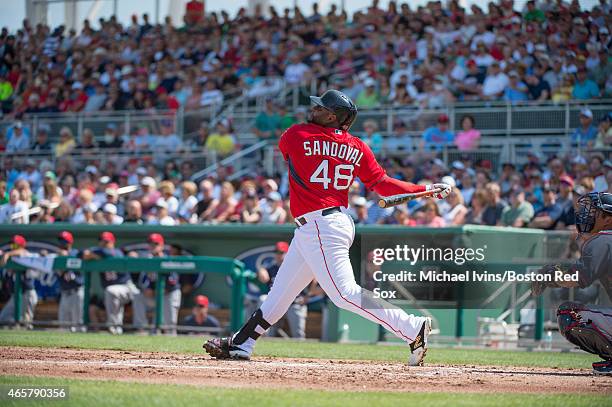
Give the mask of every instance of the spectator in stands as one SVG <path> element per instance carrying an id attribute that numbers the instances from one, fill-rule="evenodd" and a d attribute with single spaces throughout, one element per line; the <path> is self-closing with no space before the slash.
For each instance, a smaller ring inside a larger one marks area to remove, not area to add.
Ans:
<path id="1" fill-rule="evenodd" d="M 492 182 L 486 184 L 485 190 L 487 195 L 486 207 L 482 215 L 482 220 L 484 225 L 495 226 L 501 224 L 501 218 L 504 211 L 506 210 L 507 206 L 501 199 L 501 190 L 499 184 Z"/>
<path id="2" fill-rule="evenodd" d="M 475 224 L 480 225 L 484 224 L 483 217 L 484 212 L 487 205 L 487 193 L 482 189 L 477 189 L 472 196 L 470 208 L 466 216 L 465 224 Z"/>
<path id="3" fill-rule="evenodd" d="M 218 223 L 225 222 L 235 210 L 237 203 L 234 197 L 235 190 L 232 184 L 226 181 L 222 183 L 221 188 L 220 197 L 212 201 L 208 207 L 200 216 L 203 220 Z"/>
<path id="4" fill-rule="evenodd" d="M 447 226 L 452 226 L 463 225 L 468 211 L 464 204 L 463 196 L 459 190 L 455 186 L 451 191 L 451 192 L 446 198 L 449 208 L 444 215 L 443 218 Z"/>
<path id="5" fill-rule="evenodd" d="M 599 124 L 595 142 L 594 147 L 597 148 L 608 148 L 612 147 L 612 112 L 603 117 Z"/>
<path id="6" fill-rule="evenodd" d="M 483 83 L 481 93 L 481 98 L 487 100 L 501 100 L 505 90 L 509 83 L 509 78 L 500 68 L 499 62 L 493 61 L 490 65 L 487 72 L 488 72 Z"/>
<path id="7" fill-rule="evenodd" d="M 12 127 L 12 134 L 8 138 L 8 142 L 6 146 L 6 153 L 16 153 L 24 151 L 30 149 L 30 141 L 29 136 L 25 133 L 23 129 L 23 125 L 21 121 L 16 121 Z"/>
<path id="8" fill-rule="evenodd" d="M 263 207 L 262 214 L 261 223 L 266 224 L 281 224 L 285 223 L 287 215 L 286 211 L 283 207 L 283 201 L 281 196 L 279 192 L 274 191 L 269 193 L 267 197 L 267 205 Z"/>
<path id="9" fill-rule="evenodd" d="M 148 217 L 147 224 L 153 225 L 172 226 L 176 225 L 176 220 L 169 215 L 169 205 L 164 199 L 160 197 L 156 202 L 154 206 L 150 212 Z"/>
<path id="10" fill-rule="evenodd" d="M 209 122 L 203 121 L 198 128 L 197 134 L 195 138 L 187 145 L 192 149 L 200 149 L 205 147 L 207 140 L 209 136 Z"/>
<path id="11" fill-rule="evenodd" d="M 525 200 L 525 192 L 517 186 L 510 194 L 510 205 L 502 214 L 501 223 L 503 226 L 507 226 L 521 228 L 527 226 L 533 217 L 534 215 L 534 211 L 533 206 L 529 202 Z"/>
<path id="12" fill-rule="evenodd" d="M 580 127 L 577 128 L 571 136 L 571 140 L 573 144 L 583 147 L 591 147 L 595 144 L 597 133 L 597 128 L 593 124 L 593 114 L 591 110 L 587 108 L 583 108 L 580 112 L 579 118 L 580 122 Z"/>
<path id="13" fill-rule="evenodd" d="M 213 316 L 209 314 L 209 300 L 207 296 L 203 295 L 198 295 L 195 299 L 195 304 L 192 309 L 192 313 L 183 320 L 182 325 L 199 327 L 208 328 L 220 328 L 221 326 L 220 322 Z"/>
<path id="14" fill-rule="evenodd" d="M 520 77 L 517 71 L 511 71 L 508 76 L 509 76 L 509 82 L 505 90 L 503 99 L 512 103 L 513 105 L 525 101 L 529 100 L 528 93 L 528 88 L 526 84 L 520 80 Z"/>
<path id="15" fill-rule="evenodd" d="M 108 225 L 119 225 L 123 223 L 123 218 L 117 214 L 117 206 L 111 203 L 105 203 L 102 208 L 102 217 L 98 223 Z"/>
<path id="16" fill-rule="evenodd" d="M 0 223 L 23 224 L 29 223 L 29 216 L 28 211 L 29 207 L 26 202 L 21 200 L 19 192 L 15 187 L 9 191 L 9 202 L 0 206 Z"/>
<path id="17" fill-rule="evenodd" d="M 22 316 L 22 323 L 25 323 L 28 329 L 32 329 L 32 323 L 36 306 L 38 302 L 38 297 L 34 285 L 34 281 L 38 273 L 31 269 L 27 269 L 21 276 L 22 303 L 21 308 Z M 11 257 L 38 257 L 38 255 L 27 250 L 26 247 L 27 243 L 25 238 L 20 235 L 14 235 L 11 240 L 10 250 L 6 252 L 0 251 L 0 267 L 4 267 Z M 6 269 L 6 279 L 10 288 L 11 296 L 0 312 L 0 322 L 14 322 L 15 304 L 15 276 L 14 271 Z"/>
<path id="18" fill-rule="evenodd" d="M 552 94 L 552 98 L 553 102 L 558 103 L 567 101 L 571 99 L 574 87 L 574 78 L 572 74 L 567 73 L 562 76 L 562 79 L 558 86 L 553 89 Z"/>
<path id="19" fill-rule="evenodd" d="M 120 136 L 116 125 L 112 123 L 108 123 L 105 129 L 104 136 L 102 141 L 98 143 L 98 147 L 102 149 L 120 149 L 123 145 L 123 141 Z"/>
<path id="20" fill-rule="evenodd" d="M 365 121 L 363 125 L 364 130 L 364 134 L 361 138 L 370 148 L 374 154 L 378 155 L 382 150 L 384 140 L 382 136 L 378 131 L 378 125 L 376 121 L 371 119 Z"/>
<path id="21" fill-rule="evenodd" d="M 399 119 L 394 122 L 393 127 L 393 133 L 385 139 L 384 138 L 383 144 L 384 150 L 388 153 L 404 153 L 411 152 L 414 150 L 412 138 L 410 134 L 407 129 L 406 125 L 404 121 Z"/>
<path id="22" fill-rule="evenodd" d="M 52 147 L 50 141 L 48 140 L 48 136 L 50 129 L 49 125 L 43 124 L 39 124 L 36 135 L 36 139 L 34 143 L 31 148 L 34 151 L 38 153 L 47 153 L 51 152 Z"/>
<path id="23" fill-rule="evenodd" d="M 7 182 L 3 180 L 0 180 L 0 207 L 5 204 L 9 202 L 8 191 L 7 186 Z"/>
<path id="24" fill-rule="evenodd" d="M 218 89 L 216 84 L 214 80 L 210 79 L 206 80 L 205 89 L 202 93 L 200 101 L 200 106 L 210 108 L 214 111 L 218 111 L 221 107 L 223 103 L 224 97 L 222 92 Z"/>
<path id="25" fill-rule="evenodd" d="M 525 78 L 529 94 L 530 99 L 537 102 L 541 102 L 550 99 L 551 93 L 551 89 L 550 84 L 543 79 L 543 76 L 545 72 L 545 68 L 539 63 L 534 66 L 534 71 L 531 75 L 527 75 Z"/>
<path id="26" fill-rule="evenodd" d="M 253 189 L 252 191 L 244 191 L 242 199 L 242 205 L 236 214 L 232 216 L 232 220 L 235 221 L 248 224 L 253 224 L 260 223 L 262 217 L 262 213 L 259 204 L 258 198 L 256 193 Z"/>
<path id="27" fill-rule="evenodd" d="M 203 216 L 208 216 L 207 210 L 210 206 L 214 199 L 214 185 L 211 180 L 206 179 L 200 182 L 199 191 L 200 191 L 197 197 L 199 199 L 193 211 L 193 212 L 197 217 L 198 222 L 206 220 Z"/>
<path id="28" fill-rule="evenodd" d="M 257 115 L 255 122 L 254 133 L 261 139 L 270 139 L 275 137 L 276 131 L 279 128 L 281 119 L 276 111 L 276 107 L 272 99 L 268 99 L 265 104 L 265 109 Z"/>
<path id="29" fill-rule="evenodd" d="M 180 186 L 180 197 L 177 212 L 177 217 L 180 223 L 195 223 L 195 217 L 193 216 L 193 212 L 199 200 L 196 198 L 197 188 L 196 184 L 191 181 L 183 181 Z"/>
<path id="30" fill-rule="evenodd" d="M 46 171 L 44 175 L 43 181 L 43 185 L 37 190 L 36 196 L 38 201 L 46 200 L 51 203 L 58 203 L 61 201 L 63 192 L 59 186 L 57 186 L 57 179 L 56 174 L 52 171 Z"/>
<path id="31" fill-rule="evenodd" d="M 104 303 L 107 316 L 107 323 L 108 329 L 111 334 L 123 334 L 123 326 L 124 306 L 131 301 L 132 301 L 135 295 L 139 294 L 139 291 L 132 281 L 129 273 L 122 272 L 108 271 L 99 274 L 102 286 L 104 289 Z M 111 232 L 105 231 L 100 234 L 98 246 L 91 249 L 85 249 L 81 257 L 85 260 L 91 260 L 113 258 L 124 258 L 123 252 L 119 249 L 115 248 L 116 241 L 115 236 Z"/>
<path id="32" fill-rule="evenodd" d="M 76 143 L 72 132 L 70 128 L 65 126 L 60 129 L 60 137 L 59 142 L 55 145 L 54 152 L 56 158 L 62 157 L 71 153 L 74 148 L 76 147 Z"/>
<path id="33" fill-rule="evenodd" d="M 469 151 L 474 150 L 478 148 L 481 136 L 480 130 L 474 129 L 475 123 L 473 116 L 469 115 L 464 115 L 461 119 L 460 123 L 461 125 L 461 131 L 458 132 L 455 139 L 455 144 L 460 151 Z"/>
<path id="34" fill-rule="evenodd" d="M 440 216 L 440 212 L 437 204 L 432 200 L 427 200 L 425 204 L 419 209 L 419 215 L 416 220 L 416 225 L 438 228 L 437 227 L 445 227 L 446 225 L 445 219 Z"/>
<path id="35" fill-rule="evenodd" d="M 144 224 L 144 220 L 142 212 L 142 206 L 140 201 L 134 199 L 129 201 L 128 201 L 125 207 L 126 213 L 123 223 L 127 223 Z"/>
<path id="36" fill-rule="evenodd" d="M 284 79 L 288 85 L 299 85 L 305 82 L 310 76 L 310 69 L 307 65 L 303 63 L 298 52 L 294 51 L 289 54 L 289 63 L 285 66 L 284 71 Z"/>
<path id="37" fill-rule="evenodd" d="M 368 224 L 368 203 L 366 198 L 361 196 L 356 196 L 352 201 L 352 211 L 351 215 L 355 224 Z"/>
<path id="38" fill-rule="evenodd" d="M 226 157 L 235 151 L 235 139 L 231 132 L 231 125 L 228 119 L 223 119 L 218 122 L 216 126 L 216 131 L 209 136 L 206 141 L 206 147 L 209 151 L 213 151 L 221 158 Z"/>
<path id="39" fill-rule="evenodd" d="M 596 83 L 587 77 L 587 72 L 585 68 L 579 68 L 577 74 L 576 73 L 577 78 L 573 88 L 572 97 L 575 99 L 585 100 L 592 99 L 600 97 L 600 90 Z"/>
<path id="40" fill-rule="evenodd" d="M 563 208 L 556 202 L 556 195 L 554 190 L 548 186 L 544 186 L 543 193 L 544 205 L 542 209 L 538 210 L 529 225 L 529 227 L 549 230 L 554 229 L 563 212 Z"/>
<path id="41" fill-rule="evenodd" d="M 380 97 L 376 89 L 376 81 L 371 78 L 367 78 L 364 82 L 365 89 L 360 92 L 355 102 L 359 107 L 367 109 L 376 107 L 380 105 Z"/>
<path id="42" fill-rule="evenodd" d="M 24 166 L 24 170 L 19 173 L 18 179 L 23 179 L 29 182 L 34 189 L 38 189 L 42 182 L 42 178 L 41 174 L 36 167 L 36 162 L 32 159 L 26 159 Z"/>
<path id="43" fill-rule="evenodd" d="M 158 189 L 160 193 L 160 199 L 166 202 L 169 216 L 175 218 L 178 210 L 179 203 L 178 199 L 174 196 L 175 192 L 175 188 L 174 184 L 170 181 L 165 180 L 160 182 Z"/>
<path id="44" fill-rule="evenodd" d="M 433 126 L 426 129 L 422 136 L 421 148 L 426 151 L 430 151 L 434 150 L 438 152 L 442 151 L 443 148 L 452 144 L 454 140 L 454 134 L 448 129 L 449 117 L 445 114 L 438 115 L 437 126 Z"/>
<path id="45" fill-rule="evenodd" d="M 136 194 L 136 198 L 140 201 L 144 214 L 148 213 L 151 208 L 156 204 L 161 195 L 157 189 L 157 184 L 154 178 L 146 176 L 141 179 L 140 184 L 141 189 L 137 195 Z"/>

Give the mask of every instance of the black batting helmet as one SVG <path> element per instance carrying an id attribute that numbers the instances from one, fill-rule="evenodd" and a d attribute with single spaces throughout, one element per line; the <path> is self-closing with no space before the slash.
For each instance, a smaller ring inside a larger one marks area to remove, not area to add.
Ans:
<path id="1" fill-rule="evenodd" d="M 350 98 L 341 92 L 336 90 L 328 90 L 321 95 L 321 97 L 314 96 L 310 96 L 310 100 L 315 104 L 322 107 L 335 114 L 341 129 L 348 131 L 357 117 L 357 107 Z"/>
<path id="2" fill-rule="evenodd" d="M 576 227 L 579 233 L 588 233 L 592 231 L 596 222 L 596 212 L 600 210 L 608 214 L 612 215 L 612 193 L 596 192 L 592 192 L 579 197 L 577 204 L 578 208 L 576 214 Z"/>

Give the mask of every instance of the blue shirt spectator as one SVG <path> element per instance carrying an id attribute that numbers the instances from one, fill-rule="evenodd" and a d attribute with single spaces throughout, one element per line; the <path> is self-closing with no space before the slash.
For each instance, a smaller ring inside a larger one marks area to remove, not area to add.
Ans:
<path id="1" fill-rule="evenodd" d="M 585 69 L 580 69 L 577 74 L 577 79 L 574 85 L 572 93 L 572 97 L 575 99 L 591 99 L 600 97 L 600 92 L 599 88 L 595 82 L 587 78 L 586 71 Z"/>
<path id="2" fill-rule="evenodd" d="M 515 105 L 515 102 L 524 101 L 528 100 L 528 89 L 526 84 L 520 80 L 518 73 L 516 71 L 512 71 L 509 75 L 510 81 L 509 85 L 505 88 L 503 100 L 508 101 Z"/>
<path id="3" fill-rule="evenodd" d="M 454 139 L 454 135 L 448 128 L 448 116 L 445 114 L 441 114 L 438 118 L 438 124 L 425 130 L 422 137 L 424 149 L 429 151 L 433 150 L 437 151 L 441 151 L 444 146 L 453 144 Z"/>
<path id="4" fill-rule="evenodd" d="M 591 110 L 585 108 L 581 110 L 579 118 L 581 125 L 574 132 L 571 137 L 572 144 L 576 144 L 582 146 L 592 146 L 595 142 L 598 131 L 596 126 L 593 125 L 593 115 Z"/>

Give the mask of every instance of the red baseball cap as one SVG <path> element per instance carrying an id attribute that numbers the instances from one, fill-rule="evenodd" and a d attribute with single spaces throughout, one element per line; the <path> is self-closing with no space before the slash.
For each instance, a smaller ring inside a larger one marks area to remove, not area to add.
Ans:
<path id="1" fill-rule="evenodd" d="M 64 241 L 70 244 L 73 244 L 74 240 L 72 233 L 71 233 L 68 231 L 62 231 L 57 238 Z"/>
<path id="2" fill-rule="evenodd" d="M 112 243 L 116 242 L 116 239 L 113 233 L 106 231 L 104 232 L 102 232 L 99 237 L 99 240 L 103 241 L 114 242 Z"/>
<path id="3" fill-rule="evenodd" d="M 148 240 L 149 243 L 154 243 L 164 245 L 164 239 L 162 235 L 158 233 L 153 233 L 149 235 Z"/>
<path id="4" fill-rule="evenodd" d="M 573 188 L 574 186 L 574 182 L 572 178 L 570 176 L 566 175 L 563 175 L 559 177 L 559 181 L 568 185 Z"/>
<path id="5" fill-rule="evenodd" d="M 437 119 L 438 123 L 447 123 L 449 122 L 449 118 L 448 115 L 444 114 L 440 114 Z"/>
<path id="6" fill-rule="evenodd" d="M 289 245 L 288 243 L 283 241 L 278 241 L 275 246 L 275 250 L 278 252 L 287 253 L 288 251 Z"/>
<path id="7" fill-rule="evenodd" d="M 26 246 L 26 239 L 21 235 L 14 235 L 12 239 L 12 243 L 19 246 L 24 247 Z"/>
<path id="8" fill-rule="evenodd" d="M 203 295 L 198 295 L 197 297 L 196 295 L 195 301 L 196 305 L 198 305 L 202 307 L 208 307 L 209 305 L 209 300 L 207 296 Z"/>

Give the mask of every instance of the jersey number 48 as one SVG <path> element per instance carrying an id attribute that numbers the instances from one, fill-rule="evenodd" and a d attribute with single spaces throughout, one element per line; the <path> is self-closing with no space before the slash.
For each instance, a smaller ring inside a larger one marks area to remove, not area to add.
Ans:
<path id="1" fill-rule="evenodd" d="M 348 189 L 352 183 L 354 166 L 351 164 L 339 164 L 335 166 L 333 182 L 333 187 L 337 190 L 341 190 Z M 329 176 L 329 160 L 323 160 L 315 170 L 311 176 L 309 181 L 312 183 L 322 183 L 324 189 L 328 189 L 332 180 Z"/>

